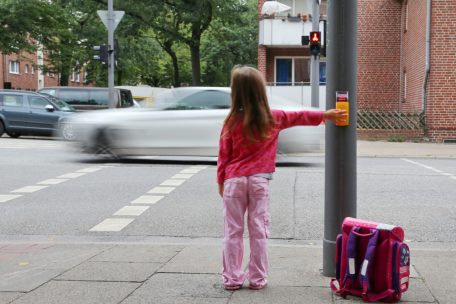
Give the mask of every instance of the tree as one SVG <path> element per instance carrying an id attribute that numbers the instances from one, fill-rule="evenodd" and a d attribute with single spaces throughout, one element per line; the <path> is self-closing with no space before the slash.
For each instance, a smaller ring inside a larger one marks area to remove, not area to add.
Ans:
<path id="1" fill-rule="evenodd" d="M 0 51 L 3 53 L 17 53 L 22 50 L 29 51 L 35 51 L 38 47 L 37 42 L 41 42 L 52 37 L 55 29 L 60 28 L 61 24 L 64 20 L 62 16 L 64 12 L 53 5 L 50 1 L 40 0 L 16 1 L 18 0 L 0 0 Z"/>
<path id="2" fill-rule="evenodd" d="M 223 13 L 217 14 L 202 41 L 202 60 L 205 64 L 204 72 L 202 78 L 203 82 L 208 85 L 215 86 L 227 86 L 230 82 L 230 71 L 235 64 L 244 64 L 256 66 L 257 62 L 257 35 L 258 31 L 257 6 L 257 1 L 250 0 L 242 5 L 238 5 L 234 3 L 224 9 Z"/>

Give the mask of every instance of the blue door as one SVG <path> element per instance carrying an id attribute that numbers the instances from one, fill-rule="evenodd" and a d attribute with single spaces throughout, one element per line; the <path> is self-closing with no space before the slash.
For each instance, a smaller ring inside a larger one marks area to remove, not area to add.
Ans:
<path id="1" fill-rule="evenodd" d="M 277 85 L 290 85 L 292 81 L 292 60 L 291 58 L 289 59 L 277 59 L 276 62 L 276 70 L 277 68 L 276 75 L 276 79 Z"/>

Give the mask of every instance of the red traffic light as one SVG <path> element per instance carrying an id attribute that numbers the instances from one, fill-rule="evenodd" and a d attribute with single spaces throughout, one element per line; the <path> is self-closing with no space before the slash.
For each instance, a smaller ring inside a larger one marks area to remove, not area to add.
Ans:
<path id="1" fill-rule="evenodd" d="M 310 32 L 310 46 L 309 44 L 310 53 L 315 56 L 319 55 L 321 50 L 321 33 L 318 31 L 312 31 L 314 32 Z"/>
<path id="2" fill-rule="evenodd" d="M 310 42 L 313 44 L 320 44 L 321 40 L 321 33 L 318 31 L 313 31 L 315 32 L 310 32 Z"/>

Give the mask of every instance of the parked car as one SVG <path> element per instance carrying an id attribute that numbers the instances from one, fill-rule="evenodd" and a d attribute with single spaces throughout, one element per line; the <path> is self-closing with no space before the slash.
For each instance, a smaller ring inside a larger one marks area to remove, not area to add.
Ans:
<path id="1" fill-rule="evenodd" d="M 55 135 L 57 130 L 63 138 L 68 140 L 73 139 L 73 132 L 70 125 L 66 124 L 66 119 L 75 112 L 68 104 L 58 99 L 34 92 L 10 90 L 0 90 L 0 137 L 6 132 L 11 137 L 18 137 L 22 135 L 40 135 L 49 136 Z"/>
<path id="2" fill-rule="evenodd" d="M 110 101 L 109 98 L 109 89 L 102 87 L 68 87 L 62 86 L 60 87 L 46 87 L 37 91 L 40 93 L 45 93 L 56 97 L 59 99 L 64 101 L 73 107 L 78 111 L 91 110 L 96 110 L 112 108 L 125 108 L 134 106 L 134 101 L 130 90 L 126 89 L 114 88 L 114 100 Z"/>
<path id="3" fill-rule="evenodd" d="M 75 138 L 84 153 L 105 154 L 116 157 L 133 156 L 217 156 L 219 139 L 224 120 L 228 113 L 230 105 L 230 88 L 200 87 L 189 87 L 172 89 L 157 97 L 155 108 L 137 108 L 97 111 L 76 114 L 71 121 L 77 131 Z M 296 127 L 285 130 L 280 133 L 278 145 L 279 152 L 286 153 L 321 151 L 324 145 L 324 124 L 317 127 Z M 270 95 L 270 103 L 272 108 L 287 110 L 302 110 L 303 108 L 287 100 Z"/>

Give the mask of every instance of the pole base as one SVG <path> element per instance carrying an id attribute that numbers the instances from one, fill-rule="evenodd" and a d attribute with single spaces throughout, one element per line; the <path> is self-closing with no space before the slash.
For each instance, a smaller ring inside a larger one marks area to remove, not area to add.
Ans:
<path id="1" fill-rule="evenodd" d="M 336 242 L 335 241 L 325 240 L 324 238 L 323 243 L 323 275 L 327 277 L 335 277 L 335 271 L 336 267 L 335 262 Z"/>

